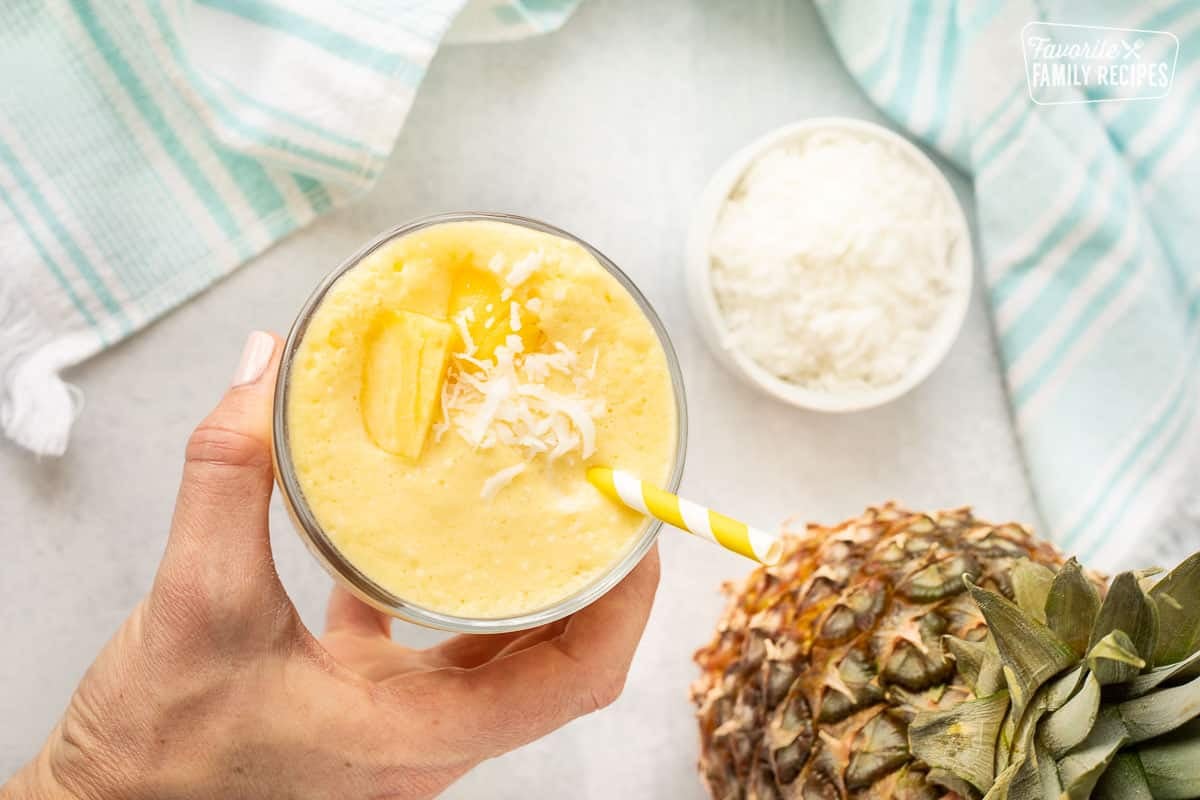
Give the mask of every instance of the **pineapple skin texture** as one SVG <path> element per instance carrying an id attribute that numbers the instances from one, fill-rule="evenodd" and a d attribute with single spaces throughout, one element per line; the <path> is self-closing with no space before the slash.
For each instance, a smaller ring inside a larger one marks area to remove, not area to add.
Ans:
<path id="1" fill-rule="evenodd" d="M 947 709 L 975 697 L 959 676 L 941 641 L 943 634 L 976 641 L 987 637 L 987 626 L 960 578 L 966 572 L 982 587 L 1013 597 L 1009 571 L 1023 557 L 1056 569 L 1064 562 L 1059 552 L 1018 524 L 995 525 L 976 519 L 967 508 L 920 515 L 890 503 L 831 528 L 814 525 L 787 533 L 785 552 L 778 566 L 754 570 L 742 585 L 724 587 L 731 600 L 710 643 L 694 655 L 703 673 L 691 688 L 701 735 L 700 772 L 714 800 L 953 800 L 960 796 L 926 780 L 927 768 L 908 754 L 907 725 L 918 711 Z"/>

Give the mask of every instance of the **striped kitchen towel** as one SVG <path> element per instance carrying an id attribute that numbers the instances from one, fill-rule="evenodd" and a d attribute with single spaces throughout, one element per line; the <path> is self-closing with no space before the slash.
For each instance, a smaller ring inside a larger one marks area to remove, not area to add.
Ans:
<path id="1" fill-rule="evenodd" d="M 1200 238 L 1200 6 L 1193 2 L 1085 2 L 1077 0 L 890 3 L 829 0 L 817 3 L 842 58 L 874 102 L 907 130 L 973 176 L 985 277 L 1016 428 L 1047 529 L 1059 545 L 1101 569 L 1170 559 L 1200 547 Z"/>
<path id="2" fill-rule="evenodd" d="M 81 394 L 60 379 L 60 371 L 117 342 L 207 286 L 288 233 L 366 190 L 379 175 L 434 52 L 455 19 L 454 41 L 502 40 L 552 30 L 570 14 L 573 0 L 474 0 L 425 0 L 419 3 L 361 0 L 3 0 L 0 13 L 0 424 L 8 437 L 39 454 L 61 454 L 80 404 Z"/>

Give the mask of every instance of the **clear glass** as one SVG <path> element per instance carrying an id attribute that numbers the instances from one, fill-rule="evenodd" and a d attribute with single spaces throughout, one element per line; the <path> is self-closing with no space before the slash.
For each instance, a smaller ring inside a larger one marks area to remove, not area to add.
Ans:
<path id="1" fill-rule="evenodd" d="M 399 226 L 376 237 L 330 273 L 313 292 L 300 311 L 288 334 L 281 360 L 275 396 L 273 430 L 276 476 L 286 506 L 299 534 L 315 557 L 338 582 L 365 602 L 393 616 L 428 627 L 467 633 L 500 633 L 536 627 L 566 617 L 598 599 L 624 578 L 652 546 L 662 523 L 650 518 L 626 554 L 614 563 L 608 571 L 577 592 L 549 606 L 523 614 L 500 618 L 471 618 L 446 614 L 413 604 L 382 587 L 354 566 L 335 546 L 313 516 L 296 476 L 290 452 L 287 407 L 291 371 L 294 357 L 310 319 L 332 285 L 370 253 L 391 240 L 430 226 L 452 222 L 488 220 L 518 225 L 573 241 L 582 246 L 617 280 L 634 299 L 656 332 L 666 357 L 674 392 L 676 424 L 676 442 L 667 490 L 677 491 L 684 464 L 687 435 L 687 418 L 684 385 L 676 353 L 659 317 L 631 280 L 607 257 L 578 237 L 540 221 L 508 214 L 473 212 L 460 212 L 428 216 Z"/>

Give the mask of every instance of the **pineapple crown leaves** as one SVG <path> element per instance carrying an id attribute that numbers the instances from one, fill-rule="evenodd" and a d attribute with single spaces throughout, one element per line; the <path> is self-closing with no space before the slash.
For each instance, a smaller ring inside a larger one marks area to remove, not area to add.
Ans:
<path id="1" fill-rule="evenodd" d="M 909 728 L 909 750 L 929 767 L 930 779 L 963 796 L 988 800 L 1168 800 L 1200 797 L 1200 554 L 1195 554 L 1156 582 L 1149 572 L 1126 572 L 1114 577 L 1104 598 L 1073 558 L 1056 572 L 1037 563 L 1019 562 L 1011 569 L 1012 600 L 962 579 L 988 625 L 989 636 L 979 642 L 945 638 L 959 674 L 973 689 L 977 698 L 950 709 L 918 712 Z"/>

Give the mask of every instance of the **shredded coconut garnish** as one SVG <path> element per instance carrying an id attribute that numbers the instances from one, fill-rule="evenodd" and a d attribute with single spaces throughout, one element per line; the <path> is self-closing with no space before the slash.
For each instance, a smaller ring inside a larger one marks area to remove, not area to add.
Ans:
<path id="1" fill-rule="evenodd" d="M 473 310 L 469 308 L 454 317 L 454 321 L 464 342 L 465 356 L 471 356 L 478 350 L 470 334 L 468 326 L 467 311 L 471 311 L 473 316 Z"/>
<path id="2" fill-rule="evenodd" d="M 543 306 L 541 299 L 536 297 L 532 297 L 525 303 L 525 307 L 531 312 L 535 314 L 540 314 Z M 586 332 L 584 341 L 587 342 Z"/>
<path id="3" fill-rule="evenodd" d="M 511 288 L 519 286 L 541 267 L 543 262 L 543 254 L 540 250 L 528 254 L 514 264 L 505 277 L 506 282 Z"/>
<path id="4" fill-rule="evenodd" d="M 522 284 L 542 266 L 544 258 L 541 250 L 528 253 L 509 267 L 506 260 L 499 254 L 493 256 L 488 265 L 489 270 L 501 277 L 509 288 L 516 288 Z"/>
<path id="5" fill-rule="evenodd" d="M 595 332 L 595 328 L 589 328 L 584 330 L 582 334 L 582 342 L 585 343 L 589 342 Z"/>
<path id="6" fill-rule="evenodd" d="M 517 332 L 521 330 L 520 305 L 515 301 L 510 303 L 510 327 L 513 332 Z"/>
<path id="7" fill-rule="evenodd" d="M 586 372 L 580 369 L 579 356 L 562 342 L 554 342 L 553 352 L 526 352 L 521 337 L 510 333 L 491 359 L 476 358 L 467 331 L 463 330 L 464 342 L 468 343 L 468 353 L 456 354 L 443 385 L 441 401 L 442 419 L 434 428 L 438 438 L 450 430 L 476 449 L 487 450 L 501 445 L 516 448 L 524 460 L 491 476 L 483 485 L 481 497 L 491 498 L 540 455 L 554 461 L 575 453 L 585 460 L 595 451 L 595 417 L 604 413 L 605 404 L 586 395 L 587 383 L 594 378 L 598 352 L 593 354 L 591 366 Z M 576 391 L 565 393 L 550 389 L 545 383 L 554 373 L 569 377 Z"/>
<path id="8" fill-rule="evenodd" d="M 485 481 L 481 490 L 481 499 L 491 499 L 502 489 L 508 485 L 528 467 L 525 463 L 518 463 L 495 473 Z"/>

